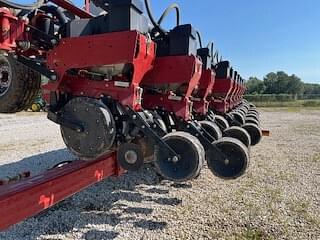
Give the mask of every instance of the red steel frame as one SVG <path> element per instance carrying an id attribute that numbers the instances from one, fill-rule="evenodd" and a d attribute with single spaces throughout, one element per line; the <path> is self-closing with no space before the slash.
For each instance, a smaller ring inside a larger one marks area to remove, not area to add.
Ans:
<path id="1" fill-rule="evenodd" d="M 210 102 L 210 107 L 216 111 L 220 113 L 225 113 L 229 111 L 230 107 L 229 101 L 232 95 L 235 84 L 235 81 L 230 77 L 224 79 L 216 78 L 215 83 L 213 89 L 213 95 L 214 99 Z"/>
<path id="2" fill-rule="evenodd" d="M 43 88 L 46 98 L 51 91 L 69 92 L 76 96 L 80 96 L 84 95 L 88 97 L 101 98 L 102 95 L 111 97 L 126 106 L 128 105 L 136 110 L 140 110 L 142 93 L 140 84 L 145 74 L 152 69 L 155 56 L 155 43 L 149 40 L 143 35 L 135 31 L 129 31 L 125 32 L 118 32 L 89 36 L 62 39 L 57 47 L 47 53 L 47 64 L 48 68 L 55 71 L 58 77 L 57 81 L 47 83 Z M 85 69 L 94 66 L 110 65 L 111 64 L 131 64 L 133 71 L 131 80 L 121 76 L 116 79 L 106 79 L 102 81 L 94 81 L 90 80 L 85 77 L 73 76 L 68 75 L 67 71 L 71 69 Z"/>
<path id="3" fill-rule="evenodd" d="M 0 231 L 6 230 L 10 226 L 15 224 L 35 215 L 69 197 L 96 183 L 101 181 L 110 176 L 118 176 L 124 173 L 124 172 L 117 164 L 115 153 L 113 152 L 106 157 L 97 161 L 89 162 L 81 161 L 77 160 L 63 167 L 50 170 L 42 174 L 22 180 L 16 183 L 0 186 L 0 215 L 2 216 L 0 219 Z"/>
<path id="4" fill-rule="evenodd" d="M 143 107 L 146 109 L 155 109 L 158 107 L 164 108 L 166 111 L 173 112 L 179 117 L 183 118 L 185 120 L 190 120 L 192 112 L 193 105 L 191 98 L 193 91 L 198 88 L 202 72 L 202 63 L 196 56 L 170 56 L 166 57 L 160 57 L 155 59 L 154 67 L 144 78 L 142 82 L 142 86 L 153 87 L 161 85 L 176 84 L 185 84 L 185 90 L 183 94 L 178 96 L 171 92 L 164 92 L 155 94 L 145 93 L 143 95 Z"/>
<path id="5" fill-rule="evenodd" d="M 196 112 L 202 115 L 206 115 L 208 113 L 210 101 L 209 97 L 211 97 L 211 96 L 215 82 L 215 75 L 216 77 L 215 71 L 214 71 L 210 69 L 203 69 L 197 94 L 196 94 L 198 98 L 192 98 L 193 102 L 193 107 Z"/>

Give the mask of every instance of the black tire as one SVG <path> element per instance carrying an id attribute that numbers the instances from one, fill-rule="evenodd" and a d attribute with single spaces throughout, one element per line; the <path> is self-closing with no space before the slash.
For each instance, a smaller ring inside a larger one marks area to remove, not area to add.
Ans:
<path id="1" fill-rule="evenodd" d="M 207 160 L 208 166 L 212 173 L 216 176 L 223 179 L 228 180 L 232 180 L 241 177 L 245 172 L 249 165 L 250 158 L 249 156 L 249 152 L 245 145 L 240 142 L 239 140 L 232 138 L 225 137 L 215 142 L 215 146 L 223 153 L 225 157 L 216 156 L 208 151 L 207 154 Z"/>
<path id="2" fill-rule="evenodd" d="M 262 137 L 262 131 L 259 126 L 255 125 L 257 124 L 248 123 L 242 126 L 249 134 L 251 138 L 251 146 L 255 146 L 256 145 L 261 141 Z"/>
<path id="3" fill-rule="evenodd" d="M 223 136 L 226 137 L 234 138 L 240 140 L 248 149 L 251 145 L 251 138 L 247 131 L 240 127 L 234 126 L 229 128 L 224 131 Z"/>
<path id="4" fill-rule="evenodd" d="M 245 109 L 241 107 L 242 108 L 240 108 L 236 110 L 244 115 L 242 116 L 246 116 L 248 111 L 245 110 L 247 109 Z"/>
<path id="5" fill-rule="evenodd" d="M 232 114 L 235 120 L 241 125 L 245 124 L 245 117 L 243 116 L 244 115 L 238 112 L 233 112 Z"/>
<path id="6" fill-rule="evenodd" d="M 202 128 L 211 135 L 214 141 L 219 139 L 222 138 L 222 132 L 218 126 L 218 125 L 210 121 L 201 121 L 199 122 Z"/>
<path id="7" fill-rule="evenodd" d="M 26 109 L 30 107 L 33 101 L 39 92 L 41 83 L 41 75 L 27 67 L 16 61 L 13 57 L 9 56 L 8 57 L 1 55 L 0 58 L 0 71 L 1 75 L 0 84 L 3 77 L 8 76 L 9 83 L 5 90 L 0 87 L 0 113 L 15 113 Z"/>
<path id="8" fill-rule="evenodd" d="M 258 114 L 254 113 L 248 113 L 246 116 L 246 118 L 253 118 L 257 120 L 258 122 L 259 120 L 260 119 Z"/>
<path id="9" fill-rule="evenodd" d="M 219 127 L 222 130 L 220 131 L 224 131 L 226 129 L 230 127 L 230 126 L 228 122 L 224 117 L 219 115 L 215 115 L 214 118 L 216 123 Z"/>
<path id="10" fill-rule="evenodd" d="M 199 175 L 204 163 L 205 157 L 205 152 L 202 145 L 197 138 L 185 132 L 174 132 L 166 135 L 163 139 L 181 158 L 178 162 L 169 161 L 161 152 L 161 150 L 156 154 L 155 165 L 157 172 L 161 174 L 165 179 L 170 180 L 176 182 L 183 182 L 191 180 L 195 178 Z"/>
<path id="11" fill-rule="evenodd" d="M 256 118 L 249 117 L 247 118 L 246 119 L 246 123 L 250 123 L 254 124 L 258 126 L 260 126 L 260 122 L 255 119 Z"/>

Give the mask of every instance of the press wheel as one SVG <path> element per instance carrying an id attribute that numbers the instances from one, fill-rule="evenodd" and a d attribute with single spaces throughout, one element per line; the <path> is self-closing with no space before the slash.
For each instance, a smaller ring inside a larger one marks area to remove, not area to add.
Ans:
<path id="1" fill-rule="evenodd" d="M 222 131 L 223 131 L 228 128 L 230 127 L 228 122 L 224 117 L 219 115 L 215 115 L 214 118 L 216 123 L 219 127 L 221 130 Z"/>
<path id="2" fill-rule="evenodd" d="M 206 132 L 210 134 L 211 137 L 212 135 L 213 140 L 217 140 L 221 138 L 222 138 L 222 133 L 220 129 L 217 124 L 214 123 L 210 121 L 201 121 L 199 122 L 201 126 Z"/>
<path id="3" fill-rule="evenodd" d="M 242 176 L 245 172 L 249 165 L 249 154 L 248 149 L 243 143 L 236 139 L 232 138 L 224 137 L 214 143 L 215 147 L 221 151 L 222 155 L 220 156 L 214 155 L 211 149 L 207 153 L 207 160 L 208 166 L 212 173 L 216 176 L 220 178 L 228 180 L 235 179 Z"/>
<path id="4" fill-rule="evenodd" d="M 251 140 L 250 136 L 246 130 L 240 127 L 234 126 L 231 127 L 227 129 L 223 132 L 223 136 L 226 137 L 234 138 L 240 140 L 245 146 L 249 148 L 251 145 Z"/>
<path id="5" fill-rule="evenodd" d="M 171 180 L 175 182 L 184 182 L 196 178 L 199 174 L 203 166 L 205 157 L 204 150 L 201 144 L 197 138 L 187 133 L 183 132 L 174 132 L 166 135 L 163 139 L 177 154 L 179 158 L 168 159 L 167 155 L 162 152 L 160 148 L 156 154 L 155 165 L 159 173 L 166 179 Z"/>
<path id="6" fill-rule="evenodd" d="M 242 126 L 249 134 L 251 138 L 251 145 L 254 146 L 258 144 L 261 140 L 262 138 L 262 131 L 259 126 L 255 125 L 257 124 L 248 123 Z"/>

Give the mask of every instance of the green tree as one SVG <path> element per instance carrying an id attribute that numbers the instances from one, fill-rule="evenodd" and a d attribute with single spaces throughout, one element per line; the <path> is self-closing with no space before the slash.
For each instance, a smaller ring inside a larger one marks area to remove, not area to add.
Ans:
<path id="1" fill-rule="evenodd" d="M 272 72 L 266 75 L 264 79 L 265 91 L 266 94 L 302 94 L 304 89 L 304 85 L 300 78 L 295 75 L 290 76 L 286 73 L 282 71 L 278 71 L 277 73 Z"/>
<path id="2" fill-rule="evenodd" d="M 277 85 L 277 74 L 273 72 L 271 72 L 265 76 L 263 81 L 265 86 L 265 94 L 276 94 L 278 92 Z"/>
<path id="3" fill-rule="evenodd" d="M 288 80 L 286 93 L 291 94 L 303 94 L 304 90 L 304 84 L 301 80 L 300 78 L 293 74 L 293 75 L 290 76 Z"/>
<path id="4" fill-rule="evenodd" d="M 304 86 L 304 94 L 320 94 L 320 84 L 313 84 L 305 83 Z"/>
<path id="5" fill-rule="evenodd" d="M 247 93 L 250 94 L 263 94 L 265 89 L 265 86 L 263 81 L 255 77 L 250 77 L 248 81 L 246 83 L 247 89 Z"/>

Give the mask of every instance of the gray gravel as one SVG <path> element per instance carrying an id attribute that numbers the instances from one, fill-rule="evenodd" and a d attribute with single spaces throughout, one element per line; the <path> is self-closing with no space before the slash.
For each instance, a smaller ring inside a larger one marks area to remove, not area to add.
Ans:
<path id="1" fill-rule="evenodd" d="M 262 111 L 263 127 L 272 131 L 271 137 L 265 138 L 260 145 L 251 150 L 252 157 L 250 169 L 246 176 L 236 181 L 227 182 L 216 178 L 205 168 L 200 178 L 187 184 L 175 184 L 165 181 L 160 182 L 158 177 L 150 168 L 146 167 L 138 173 L 129 173 L 119 178 L 113 178 L 98 184 L 82 192 L 39 215 L 19 224 L 0 234 L 0 239 L 24 240 L 33 239 L 86 239 L 90 240 L 115 239 L 264 239 L 307 239 L 316 240 L 320 239 L 320 110 L 301 111 L 297 109 L 289 109 L 285 111 L 275 109 Z M 75 158 L 65 149 L 57 126 L 49 122 L 43 114 L 22 113 L 17 115 L 0 115 L 0 178 L 30 169 L 33 174 L 39 173 L 58 162 Z"/>

